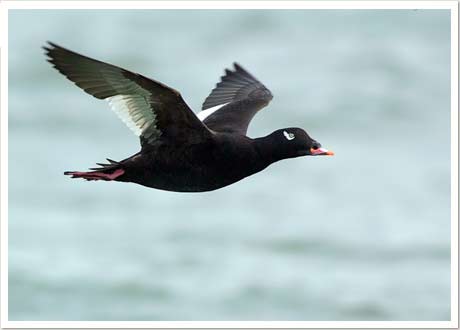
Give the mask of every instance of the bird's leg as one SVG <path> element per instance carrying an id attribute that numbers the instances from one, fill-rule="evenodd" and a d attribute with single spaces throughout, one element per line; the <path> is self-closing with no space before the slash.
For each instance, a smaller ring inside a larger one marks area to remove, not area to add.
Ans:
<path id="1" fill-rule="evenodd" d="M 72 178 L 83 178 L 89 181 L 94 180 L 101 180 L 110 181 L 114 180 L 125 173 L 126 172 L 122 169 L 116 169 L 114 172 L 110 173 L 106 173 L 98 171 L 85 172 L 69 171 L 63 173 L 66 175 L 71 175 Z"/>

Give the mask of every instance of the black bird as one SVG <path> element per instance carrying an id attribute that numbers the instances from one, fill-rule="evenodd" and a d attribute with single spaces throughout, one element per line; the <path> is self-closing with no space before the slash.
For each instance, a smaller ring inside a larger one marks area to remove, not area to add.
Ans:
<path id="1" fill-rule="evenodd" d="M 67 171 L 63 174 L 88 180 L 97 180 L 131 182 L 157 189 L 181 192 L 201 192 L 214 190 L 231 184 L 260 171 L 276 161 L 302 156 L 333 155 L 331 151 L 324 149 L 302 129 L 293 127 L 277 130 L 267 136 L 253 139 L 246 136 L 248 125 L 256 113 L 270 102 L 273 96 L 265 86 L 238 64 L 234 63 L 234 71 L 226 69 L 224 75 L 203 104 L 201 113 L 197 117 L 182 98 L 179 92 L 160 82 L 126 70 L 79 54 L 49 42 L 44 48 L 49 61 L 61 73 L 83 90 L 96 98 L 107 100 L 112 109 L 129 128 L 140 138 L 141 150 L 134 155 L 121 161 L 108 160 L 108 164 L 102 164 L 88 172 Z M 221 106 L 218 110 L 213 112 L 213 107 Z"/>

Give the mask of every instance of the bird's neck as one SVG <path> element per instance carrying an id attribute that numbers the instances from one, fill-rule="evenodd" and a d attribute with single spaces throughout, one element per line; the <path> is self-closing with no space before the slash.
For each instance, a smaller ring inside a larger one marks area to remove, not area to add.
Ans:
<path id="1" fill-rule="evenodd" d="M 273 135 L 272 134 L 267 136 L 259 138 L 254 139 L 254 143 L 257 151 L 265 166 L 269 165 L 280 160 L 287 158 L 283 153 L 283 151 L 277 143 Z"/>

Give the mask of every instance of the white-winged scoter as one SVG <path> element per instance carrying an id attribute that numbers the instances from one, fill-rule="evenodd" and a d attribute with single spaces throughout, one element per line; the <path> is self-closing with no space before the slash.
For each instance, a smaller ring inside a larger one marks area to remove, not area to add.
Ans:
<path id="1" fill-rule="evenodd" d="M 112 65 L 81 55 L 49 42 L 44 48 L 49 61 L 61 73 L 83 90 L 96 98 L 107 100 L 112 109 L 129 128 L 140 138 L 141 150 L 134 155 L 121 161 L 108 160 L 108 164 L 102 164 L 88 172 L 67 171 L 63 174 L 88 180 L 97 180 L 131 182 L 157 189 L 181 192 L 201 192 L 214 190 L 231 184 L 260 171 L 276 161 L 302 156 L 333 155 L 333 153 L 323 148 L 302 129 L 293 127 L 277 130 L 267 136 L 253 139 L 246 136 L 248 125 L 256 113 L 270 102 L 273 97 L 270 91 L 260 82 L 238 64 L 234 63 L 234 71 L 226 69 L 224 75 L 203 104 L 202 111 L 196 116 L 182 98 L 179 92 L 157 81 Z"/>

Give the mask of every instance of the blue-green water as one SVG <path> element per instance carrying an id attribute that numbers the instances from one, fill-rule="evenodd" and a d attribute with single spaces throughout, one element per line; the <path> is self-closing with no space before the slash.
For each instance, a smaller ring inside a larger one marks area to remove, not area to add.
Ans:
<path id="1" fill-rule="evenodd" d="M 9 320 L 450 320 L 450 19 L 448 11 L 407 10 L 211 11 L 52 11 L 12 11 L 9 24 Z M 336 151 L 336 157 L 298 158 L 277 163 L 262 172 L 221 190 L 198 194 L 169 193 L 131 184 L 72 180 L 61 174 L 65 170 L 83 170 L 106 158 L 121 159 L 139 151 L 138 140 L 109 109 L 107 104 L 85 94 L 50 67 L 40 48 L 47 40 L 150 76 L 180 90 L 185 100 L 196 112 L 226 67 L 237 60 L 268 86 L 275 96 L 270 106 L 256 116 L 248 131 L 251 137 L 263 136 L 281 127 L 302 126 L 325 147 Z"/>

